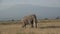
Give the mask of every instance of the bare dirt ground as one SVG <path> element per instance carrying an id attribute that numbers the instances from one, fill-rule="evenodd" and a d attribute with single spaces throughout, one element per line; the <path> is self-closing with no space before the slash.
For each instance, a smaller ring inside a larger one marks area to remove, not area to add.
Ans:
<path id="1" fill-rule="evenodd" d="M 6 25 L 0 25 L 0 34 L 60 34 L 60 22 L 50 22 L 48 23 L 38 23 L 38 28 L 31 28 L 30 25 L 27 25 L 27 28 L 23 28 L 22 29 L 21 24 L 20 25 L 18 24 Z"/>

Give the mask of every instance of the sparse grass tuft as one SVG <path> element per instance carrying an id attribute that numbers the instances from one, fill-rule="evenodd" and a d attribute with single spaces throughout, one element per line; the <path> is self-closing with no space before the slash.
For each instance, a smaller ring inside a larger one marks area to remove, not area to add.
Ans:
<path id="1" fill-rule="evenodd" d="M 19 32 L 15 34 L 36 34 L 33 32 L 27 32 L 29 33 L 23 32 Z"/>

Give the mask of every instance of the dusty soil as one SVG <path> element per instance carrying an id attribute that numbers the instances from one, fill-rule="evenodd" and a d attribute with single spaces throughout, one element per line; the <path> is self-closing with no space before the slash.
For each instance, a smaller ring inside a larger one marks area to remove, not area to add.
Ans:
<path id="1" fill-rule="evenodd" d="M 60 34 L 60 22 L 52 22 L 50 23 L 38 23 L 38 28 L 31 28 L 30 25 L 27 25 L 27 28 L 23 28 L 22 29 L 21 24 L 20 25 L 18 24 L 6 25 L 0 25 L 0 34 Z"/>

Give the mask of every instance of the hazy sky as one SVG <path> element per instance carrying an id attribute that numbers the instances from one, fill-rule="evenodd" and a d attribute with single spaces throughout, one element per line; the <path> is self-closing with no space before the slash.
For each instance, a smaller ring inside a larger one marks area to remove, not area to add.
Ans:
<path id="1" fill-rule="evenodd" d="M 54 7 L 60 7 L 60 0 L 0 0 L 1 2 L 0 3 L 5 4 L 30 4 L 43 6 L 52 6 L 50 7 L 54 6 L 52 7 L 56 6 Z"/>
<path id="2" fill-rule="evenodd" d="M 20 16 L 19 13 L 21 14 L 21 11 L 22 11 L 22 15 L 23 13 L 26 14 L 27 12 L 31 12 L 32 13 L 33 12 L 32 9 L 30 8 L 31 11 L 28 11 L 29 9 L 27 8 L 27 5 L 28 5 L 28 7 L 30 7 L 30 5 L 38 7 L 39 5 L 40 7 L 45 7 L 45 8 L 39 8 L 40 9 L 40 11 L 37 9 L 37 13 L 39 13 L 40 12 L 42 14 L 42 16 L 46 16 L 46 15 L 49 16 L 49 15 L 51 16 L 51 15 L 50 15 L 52 11 L 53 13 L 56 13 L 53 15 L 52 16 L 60 16 L 59 13 L 60 12 L 60 0 L 0 0 L 0 18 L 8 18 L 8 16 L 13 17 L 14 14 L 16 18 L 17 15 Z M 21 10 L 21 6 L 20 6 L 22 4 L 22 5 L 26 5 L 25 7 L 23 6 Z M 26 10 L 24 9 L 23 8 L 26 8 Z M 49 15 L 45 14 L 48 13 Z M 20 5 L 17 7 L 17 5 Z M 17 10 L 17 9 L 20 9 L 20 10 Z M 25 11 L 26 13 L 23 12 Z M 49 9 L 47 7 L 49 7 Z M 22 11 L 23 9 L 24 11 Z M 46 12 L 43 12 L 46 11 Z M 36 11 L 35 12 L 36 13 Z M 50 12 L 50 14 L 49 13 Z M 43 13 L 45 13 L 43 14 Z M 20 7 L 20 8 L 19 7 Z M 27 10 L 28 9 L 28 10 Z M 35 9 L 34 9 L 35 10 Z"/>
<path id="3" fill-rule="evenodd" d="M 19 4 L 28 4 L 37 5 L 43 6 L 47 7 L 45 6 L 50 7 L 60 7 L 60 0 L 0 0 L 0 10 L 6 8 L 8 8 L 14 5 Z"/>

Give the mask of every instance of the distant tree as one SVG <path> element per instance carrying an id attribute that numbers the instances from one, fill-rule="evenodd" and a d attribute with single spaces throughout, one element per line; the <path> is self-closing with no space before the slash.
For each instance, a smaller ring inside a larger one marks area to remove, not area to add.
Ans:
<path id="1" fill-rule="evenodd" d="M 48 18 L 43 18 L 46 20 L 48 20 Z"/>
<path id="2" fill-rule="evenodd" d="M 57 15 L 56 19 L 60 19 L 59 15 L 58 17 Z"/>
<path id="3" fill-rule="evenodd" d="M 14 19 L 11 20 L 14 21 Z"/>

